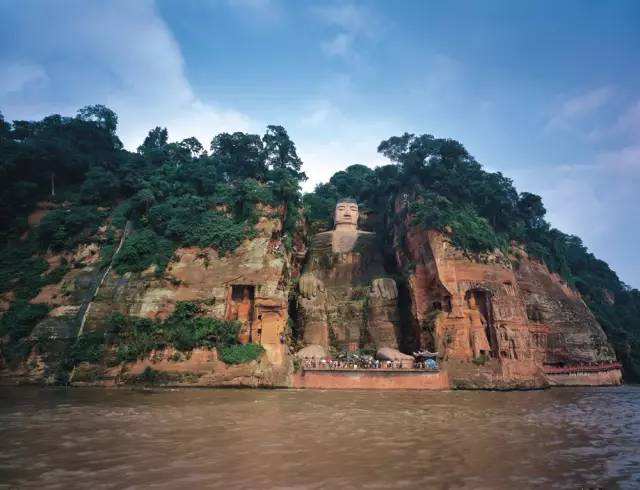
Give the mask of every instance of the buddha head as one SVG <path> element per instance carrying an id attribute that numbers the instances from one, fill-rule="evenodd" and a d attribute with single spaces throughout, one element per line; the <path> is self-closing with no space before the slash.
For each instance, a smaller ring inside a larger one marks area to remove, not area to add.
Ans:
<path id="1" fill-rule="evenodd" d="M 477 309 L 478 307 L 476 296 L 473 294 L 469 294 L 467 301 L 468 307 L 473 310 Z"/>
<path id="2" fill-rule="evenodd" d="M 354 198 L 344 198 L 339 200 L 336 205 L 334 217 L 334 223 L 336 228 L 349 229 L 357 229 L 357 226 L 359 214 L 358 205 Z"/>

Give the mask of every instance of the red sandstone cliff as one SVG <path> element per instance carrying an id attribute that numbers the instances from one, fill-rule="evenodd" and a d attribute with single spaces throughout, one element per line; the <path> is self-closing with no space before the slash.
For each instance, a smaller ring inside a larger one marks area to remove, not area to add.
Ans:
<path id="1" fill-rule="evenodd" d="M 615 362 L 615 357 L 602 329 L 577 292 L 516 246 L 509 257 L 499 252 L 472 257 L 453 247 L 445 235 L 413 226 L 404 206 L 398 201 L 396 215 L 400 217 L 391 229 L 397 272 L 406 282 L 400 290 L 401 325 L 390 330 L 387 325 L 395 323 L 396 295 L 387 298 L 374 279 L 384 272 L 377 250 L 359 249 L 355 252 L 367 255 L 362 261 L 343 260 L 340 278 L 348 280 L 351 294 L 360 293 L 359 297 L 339 297 L 346 306 L 360 305 L 360 309 L 346 309 L 351 319 L 366 317 L 372 340 L 382 331 L 396 331 L 398 345 L 407 353 L 422 348 L 440 352 L 443 377 L 455 388 L 529 388 L 557 384 L 619 384 L 620 372 L 617 368 L 601 372 L 550 372 L 552 367 Z M 223 257 L 213 249 L 179 248 L 166 271 L 158 276 L 153 268 L 141 273 L 104 273 L 98 260 L 102 240 L 99 232 L 92 243 L 65 253 L 65 259 L 73 265 L 59 283 L 46 286 L 33 301 L 47 303 L 53 308 L 46 319 L 39 323 L 30 336 L 37 341 L 30 355 L 17 367 L 0 366 L 0 382 L 53 382 L 63 348 L 75 339 L 84 316 L 83 332 L 103 331 L 107 316 L 114 312 L 160 320 L 170 315 L 178 301 L 195 301 L 204 305 L 206 315 L 222 318 L 248 317 L 240 340 L 261 343 L 267 352 L 260 360 L 238 366 L 228 366 L 219 360 L 215 350 L 197 349 L 187 356 L 166 348 L 136 362 L 113 365 L 103 362 L 79 365 L 72 372 L 71 383 L 118 384 L 132 381 L 150 367 L 168 384 L 203 386 L 243 385 L 248 386 L 289 386 L 292 382 L 290 348 L 284 341 L 289 335 L 290 294 L 300 267 L 310 258 L 298 236 L 296 253 L 287 252 L 280 240 L 281 219 L 263 216 L 256 226 L 256 237 L 244 241 L 237 250 Z M 335 304 L 321 304 L 336 325 L 346 325 L 347 318 L 333 318 L 341 311 Z M 376 255 L 375 270 L 352 271 Z M 360 275 L 367 278 L 359 289 L 351 284 Z M 53 255 L 45 257 L 54 267 L 62 257 Z M 362 298 L 368 298 L 368 310 L 363 314 Z M 300 302 L 305 300 L 303 280 Z M 355 334 L 361 334 L 360 321 Z"/>
<path id="2" fill-rule="evenodd" d="M 394 249 L 398 268 L 405 273 L 411 313 L 408 346 L 438 351 L 455 387 L 475 388 L 529 388 L 562 383 L 545 372 L 548 365 L 574 366 L 589 363 L 614 363 L 616 358 L 602 329 L 577 292 L 571 288 L 542 264 L 529 258 L 522 250 L 514 247 L 512 256 L 507 257 L 500 252 L 473 256 L 455 248 L 444 234 L 434 231 L 425 231 L 414 225 L 404 203 L 397 201 L 397 216 L 405 216 L 393 227 Z M 618 368 L 606 376 L 583 374 L 585 384 L 620 384 L 621 374 Z"/>
<path id="3" fill-rule="evenodd" d="M 152 353 L 137 362 L 112 365 L 108 350 L 102 362 L 77 366 L 70 373 L 71 384 L 116 384 L 129 382 L 148 367 L 158 372 L 163 380 L 171 384 L 219 386 L 229 385 L 264 386 L 283 386 L 287 384 L 290 365 L 285 339 L 288 332 L 288 301 L 291 284 L 291 255 L 281 241 L 281 219 L 266 211 L 255 226 L 255 236 L 246 240 L 233 252 L 221 257 L 215 249 L 183 248 L 176 250 L 173 259 L 162 274 L 156 274 L 155 265 L 143 272 L 120 275 L 111 269 L 107 271 L 99 266 L 100 236 L 95 236 L 91 244 L 65 254 L 72 267 L 59 283 L 46 286 L 32 302 L 45 303 L 52 308 L 48 316 L 36 326 L 31 334 L 34 346 L 29 356 L 17 365 L 10 366 L 0 360 L 0 381 L 6 383 L 52 383 L 58 381 L 65 349 L 74 342 L 79 333 L 104 332 L 108 328 L 105 321 L 114 311 L 125 315 L 163 320 L 172 313 L 178 301 L 191 301 L 202 305 L 205 315 L 218 318 L 244 320 L 245 326 L 240 334 L 240 341 L 260 343 L 266 351 L 260 360 L 236 366 L 228 366 L 218 359 L 215 350 L 197 349 L 190 353 L 177 354 L 172 348 Z M 242 318 L 242 293 L 247 290 L 246 318 Z M 48 259 L 53 263 L 61 257 L 53 256 Z"/>

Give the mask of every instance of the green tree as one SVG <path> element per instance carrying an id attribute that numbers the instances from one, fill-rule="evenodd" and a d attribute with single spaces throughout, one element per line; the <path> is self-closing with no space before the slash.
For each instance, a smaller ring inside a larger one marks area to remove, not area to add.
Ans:
<path id="1" fill-rule="evenodd" d="M 267 169 L 263 144 L 261 138 L 257 135 L 249 134 L 241 132 L 236 132 L 232 134 L 226 133 L 222 133 L 214 137 L 211 143 L 211 151 L 216 163 L 220 168 L 225 179 L 229 181 L 242 180 L 246 178 L 252 178 L 262 181 L 266 180 Z"/>
<path id="2" fill-rule="evenodd" d="M 110 204 L 117 196 L 119 192 L 119 181 L 117 176 L 112 172 L 99 165 L 92 165 L 87 173 L 84 181 L 81 187 L 81 201 L 89 203 L 99 203 Z"/>
<path id="3" fill-rule="evenodd" d="M 298 157 L 295 145 L 288 135 L 285 129 L 281 126 L 269 125 L 263 138 L 264 148 L 267 165 L 272 169 L 289 169 L 296 172 L 300 171 L 302 164 L 302 160 Z M 298 174 L 301 180 L 305 180 L 304 174 Z"/>
<path id="4" fill-rule="evenodd" d="M 78 110 L 77 115 L 78 118 L 84 121 L 89 121 L 94 123 L 108 131 L 110 134 L 115 135 L 118 122 L 118 118 L 115 112 L 103 105 L 97 104 L 99 105 L 92 105 L 86 106 Z"/>
<path id="5" fill-rule="evenodd" d="M 266 160 L 270 170 L 269 175 L 275 199 L 282 204 L 283 213 L 282 218 L 284 225 L 284 231 L 290 232 L 295 226 L 301 201 L 300 196 L 300 182 L 306 180 L 306 175 L 301 170 L 302 162 L 297 154 L 295 145 L 290 139 L 285 129 L 281 126 L 268 126 L 263 138 Z"/>

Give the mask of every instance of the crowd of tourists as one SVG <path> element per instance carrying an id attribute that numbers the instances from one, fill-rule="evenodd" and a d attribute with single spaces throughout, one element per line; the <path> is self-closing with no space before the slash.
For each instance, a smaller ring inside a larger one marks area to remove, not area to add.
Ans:
<path id="1" fill-rule="evenodd" d="M 437 360 L 429 358 L 421 360 L 415 360 L 412 362 L 397 360 L 380 360 L 369 357 L 366 358 L 360 357 L 358 358 L 345 359 L 317 358 L 304 358 L 302 364 L 305 369 L 315 369 L 342 370 L 346 369 L 359 370 L 393 369 L 434 370 L 438 369 Z"/>

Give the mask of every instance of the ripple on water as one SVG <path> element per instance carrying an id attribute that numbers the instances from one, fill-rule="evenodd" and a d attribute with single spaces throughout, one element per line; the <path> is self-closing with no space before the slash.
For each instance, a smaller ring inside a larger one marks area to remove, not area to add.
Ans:
<path id="1" fill-rule="evenodd" d="M 167 489 L 182 486 L 220 488 L 322 488 L 333 487 L 394 488 L 459 487 L 474 488 L 616 486 L 634 488 L 640 481 L 640 387 L 625 387 L 608 389 L 558 389 L 534 392 L 419 392 L 208 390 L 127 391 L 86 389 L 61 390 L 5 389 L 0 400 L 0 436 L 3 442 L 0 458 L 1 480 L 11 486 L 36 486 L 40 488 L 154 486 Z"/>

